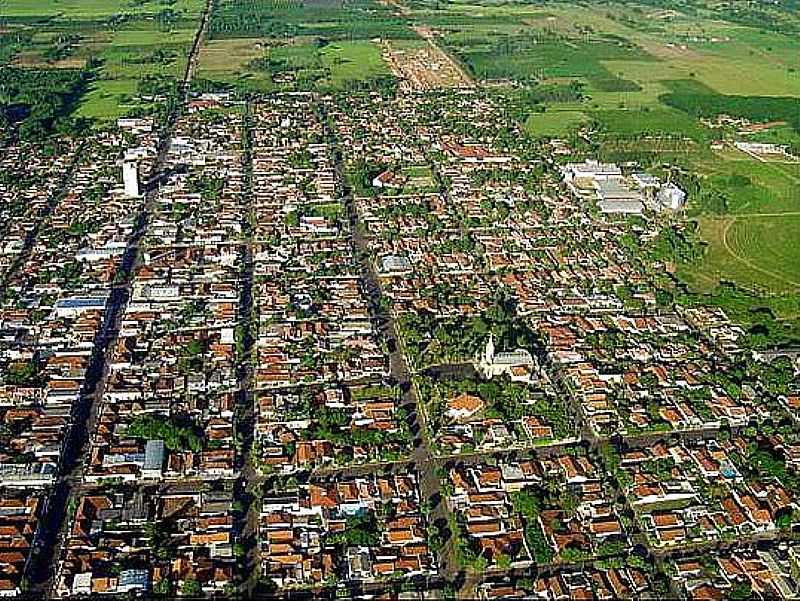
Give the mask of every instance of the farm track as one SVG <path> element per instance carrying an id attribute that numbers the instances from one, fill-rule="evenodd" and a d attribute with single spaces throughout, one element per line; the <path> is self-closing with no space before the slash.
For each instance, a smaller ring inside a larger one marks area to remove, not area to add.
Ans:
<path id="1" fill-rule="evenodd" d="M 57 570 L 62 548 L 68 536 L 69 520 L 68 510 L 85 488 L 82 479 L 84 466 L 89 450 L 90 435 L 96 420 L 120 323 L 132 291 L 133 275 L 139 257 L 140 245 L 145 235 L 153 211 L 158 184 L 146 191 L 136 221 L 136 227 L 129 240 L 119 267 L 119 281 L 112 287 L 102 326 L 95 342 L 95 347 L 82 389 L 81 397 L 73 408 L 71 422 L 63 443 L 53 489 L 45 499 L 40 525 L 35 535 L 34 552 L 26 567 L 26 577 L 31 584 L 27 594 L 31 599 L 52 598 L 56 584 Z M 147 180 L 158 182 L 165 168 L 167 150 L 178 119 L 188 99 L 190 87 L 200 49 L 209 23 L 213 0 L 207 0 L 194 40 L 180 87 L 180 100 L 168 116 L 160 135 L 157 156 Z M 66 176 L 59 193 L 64 194 L 70 179 Z M 38 232 L 42 219 L 34 232 Z"/>

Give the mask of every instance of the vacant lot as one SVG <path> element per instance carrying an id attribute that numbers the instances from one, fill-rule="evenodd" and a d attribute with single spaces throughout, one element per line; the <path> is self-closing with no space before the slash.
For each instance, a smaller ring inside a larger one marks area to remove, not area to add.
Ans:
<path id="1" fill-rule="evenodd" d="M 458 63 L 450 57 L 436 44 L 434 39 L 428 40 L 398 40 L 384 43 L 384 58 L 388 64 L 393 74 L 404 81 L 406 86 L 415 90 L 430 90 L 442 88 L 461 87 L 470 87 L 474 84 L 466 75 Z M 421 34 L 434 37 L 428 30 L 423 30 Z"/>

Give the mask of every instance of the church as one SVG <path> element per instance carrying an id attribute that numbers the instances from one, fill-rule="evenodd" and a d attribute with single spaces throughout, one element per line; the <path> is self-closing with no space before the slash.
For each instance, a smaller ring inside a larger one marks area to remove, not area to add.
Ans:
<path id="1" fill-rule="evenodd" d="M 497 376 L 508 375 L 512 381 L 529 383 L 535 380 L 535 372 L 539 370 L 534 359 L 528 350 L 520 348 L 510 352 L 496 352 L 493 337 L 491 332 L 483 353 L 477 352 L 473 363 L 477 372 L 487 379 L 491 379 Z"/>

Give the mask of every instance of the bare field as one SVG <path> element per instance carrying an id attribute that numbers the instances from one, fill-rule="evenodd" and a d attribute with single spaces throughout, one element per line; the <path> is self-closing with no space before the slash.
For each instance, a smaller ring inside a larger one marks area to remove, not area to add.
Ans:
<path id="1" fill-rule="evenodd" d="M 402 81 L 401 86 L 414 90 L 430 90 L 444 88 L 454 88 L 473 87 L 474 83 L 458 64 L 435 44 L 431 38 L 433 33 L 419 31 L 427 41 L 398 43 L 393 41 L 386 41 L 383 45 L 383 57 L 394 75 Z"/>

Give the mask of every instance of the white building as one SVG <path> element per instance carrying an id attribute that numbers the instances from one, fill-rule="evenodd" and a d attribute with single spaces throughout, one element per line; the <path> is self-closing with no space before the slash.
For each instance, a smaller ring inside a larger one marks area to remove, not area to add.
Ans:
<path id="1" fill-rule="evenodd" d="M 80 297 L 69 297 L 58 300 L 54 306 L 54 312 L 57 317 L 75 317 L 85 312 L 92 311 L 104 311 L 107 303 L 108 295 L 103 295 Z"/>
<path id="2" fill-rule="evenodd" d="M 475 357 L 475 368 L 485 379 L 490 379 L 496 376 L 508 375 L 512 381 L 530 382 L 536 367 L 534 360 L 530 352 L 525 349 L 519 348 L 513 351 L 496 353 L 492 333 L 490 335 L 483 353 Z"/>
<path id="3" fill-rule="evenodd" d="M 411 263 L 407 257 L 399 255 L 385 255 L 381 261 L 381 275 L 386 276 L 404 275 L 412 272 L 412 267 Z"/>
<path id="4" fill-rule="evenodd" d="M 658 194 L 658 201 L 665 207 L 674 210 L 680 210 L 685 204 L 687 195 L 683 190 L 673 183 L 666 183 L 660 190 Z"/>
<path id="5" fill-rule="evenodd" d="M 612 178 L 622 178 L 622 173 L 621 169 L 618 165 L 611 163 L 607 164 L 594 160 L 588 159 L 582 163 L 569 163 L 561 168 L 565 181 L 570 182 L 577 180 L 583 179 L 595 181 L 600 181 Z"/>
<path id="6" fill-rule="evenodd" d="M 131 161 L 125 161 L 123 164 L 123 179 L 125 196 L 133 198 L 139 197 L 138 167 L 136 163 Z"/>

